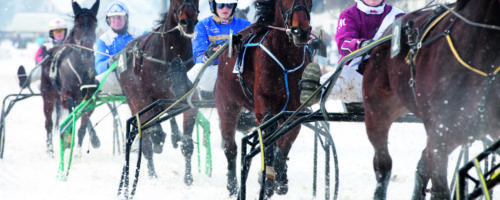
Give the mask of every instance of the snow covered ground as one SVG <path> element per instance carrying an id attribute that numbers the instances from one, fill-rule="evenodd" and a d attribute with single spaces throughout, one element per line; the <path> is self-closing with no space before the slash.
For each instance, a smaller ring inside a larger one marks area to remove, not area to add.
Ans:
<path id="1" fill-rule="evenodd" d="M 45 153 L 45 133 L 41 97 L 33 97 L 17 103 L 6 120 L 6 142 L 4 158 L 0 160 L 0 198 L 5 200 L 18 199 L 75 199 L 117 199 L 116 194 L 124 161 L 124 155 L 114 156 L 112 152 L 112 123 L 110 117 L 102 119 L 108 113 L 108 108 L 97 109 L 92 118 L 101 141 L 101 149 L 91 149 L 87 137 L 80 157 L 75 157 L 67 181 L 61 181 L 56 178 L 59 161 L 58 151 L 59 145 L 58 137 L 54 136 L 56 154 L 54 159 Z M 219 119 L 214 109 L 204 109 L 203 113 L 211 121 L 213 170 L 212 178 L 204 175 L 203 148 L 202 155 L 201 173 L 198 173 L 196 149 L 193 158 L 193 168 L 194 184 L 189 187 L 183 184 L 184 162 L 180 150 L 172 148 L 168 137 L 162 154 L 155 154 L 156 169 L 159 177 L 155 179 L 148 178 L 145 162 L 143 164 L 137 191 L 136 199 L 237 199 L 229 196 L 226 187 L 226 160 L 220 145 L 221 140 L 218 128 Z M 372 168 L 373 150 L 366 136 L 363 123 L 330 123 L 331 132 L 337 148 L 340 173 L 340 182 L 339 199 L 350 200 L 371 199 L 376 182 Z M 424 146 L 426 138 L 422 124 L 399 123 L 393 125 L 390 131 L 390 148 L 393 158 L 393 170 L 388 192 L 388 199 L 410 199 L 414 181 L 414 172 L 420 153 Z M 284 196 L 274 196 L 273 199 L 312 199 L 312 170 L 313 132 L 304 127 L 291 150 L 289 164 L 289 193 Z M 15 74 L 18 66 L 23 63 L 28 69 L 33 67 L 33 53 L 37 48 L 33 43 L 25 50 L 14 49 L 9 42 L 2 42 L 0 46 L 0 86 L 0 96 L 3 100 L 6 95 L 19 92 Z M 258 199 L 257 171 L 260 164 L 260 159 L 254 159 L 248 181 L 247 199 Z M 125 105 L 120 108 L 123 124 L 130 114 Z M 450 174 L 453 169 L 457 157 L 455 152 L 450 161 Z M 169 123 L 163 123 L 164 130 L 169 130 Z M 239 146 L 242 135 L 237 133 L 237 141 Z M 322 193 L 316 199 L 323 199 Z M 135 171 L 135 167 L 131 167 L 131 171 Z M 136 166 L 134 160 L 132 166 Z"/>

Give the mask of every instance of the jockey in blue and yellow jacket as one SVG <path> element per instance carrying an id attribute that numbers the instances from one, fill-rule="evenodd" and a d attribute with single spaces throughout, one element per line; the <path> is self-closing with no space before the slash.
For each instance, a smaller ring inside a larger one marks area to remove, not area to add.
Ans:
<path id="1" fill-rule="evenodd" d="M 250 22 L 246 20 L 237 17 L 233 17 L 232 19 L 225 22 L 215 15 L 204 19 L 196 24 L 195 32 L 193 38 L 192 44 L 193 48 L 193 54 L 195 57 L 195 64 L 204 63 L 208 58 L 199 55 L 204 54 L 210 44 L 214 44 L 219 43 L 223 41 L 228 41 L 230 32 L 232 30 L 234 34 L 247 27 L 250 25 Z M 214 62 L 214 66 L 218 64 L 218 60 Z"/>
<path id="2" fill-rule="evenodd" d="M 211 54 L 206 52 L 213 52 L 220 47 L 215 46 L 215 44 L 219 44 L 223 41 L 228 41 L 231 36 L 230 33 L 232 29 L 233 34 L 234 34 L 251 25 L 249 21 L 233 16 L 234 13 L 237 6 L 237 0 L 209 0 L 211 11 L 213 15 L 204 19 L 197 23 L 193 36 L 192 43 L 193 54 L 195 59 L 195 64 L 192 69 L 188 72 L 188 76 L 191 81 L 193 81 L 200 70 L 202 65 L 206 62 Z M 198 84 L 198 88 L 205 92 L 212 92 L 214 87 L 217 74 L 217 69 L 218 59 L 213 64 L 206 69 Z"/>

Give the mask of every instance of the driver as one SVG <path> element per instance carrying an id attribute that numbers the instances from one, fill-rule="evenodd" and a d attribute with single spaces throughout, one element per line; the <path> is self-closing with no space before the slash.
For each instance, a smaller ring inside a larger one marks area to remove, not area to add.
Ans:
<path id="1" fill-rule="evenodd" d="M 233 34 L 251 25 L 249 21 L 233 16 L 238 2 L 237 0 L 209 0 L 210 8 L 213 15 L 202 20 L 196 25 L 192 42 L 193 50 L 193 54 L 195 57 L 195 64 L 192 69 L 188 72 L 188 76 L 191 81 L 194 81 L 203 64 L 220 48 L 220 42 L 227 41 L 231 37 L 230 32 L 232 29 Z M 213 93 L 215 82 L 217 75 L 217 69 L 218 59 L 212 65 L 208 66 L 200 80 L 198 87 L 202 96 L 206 98 L 213 98 Z"/>

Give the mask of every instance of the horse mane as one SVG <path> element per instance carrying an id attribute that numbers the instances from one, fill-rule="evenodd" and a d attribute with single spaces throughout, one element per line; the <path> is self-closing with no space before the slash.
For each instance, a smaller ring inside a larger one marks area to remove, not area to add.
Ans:
<path id="1" fill-rule="evenodd" d="M 457 0 L 457 4 L 456 7 L 457 11 L 459 11 L 463 9 L 467 4 L 469 1 L 470 0 Z"/>
<path id="2" fill-rule="evenodd" d="M 168 14 L 169 14 L 167 10 L 166 12 L 165 12 L 161 14 L 160 15 L 160 20 L 157 21 L 157 25 L 160 26 L 164 25 L 167 21 L 168 19 Z"/>
<path id="3" fill-rule="evenodd" d="M 256 0 L 254 4 L 256 9 L 256 13 L 255 18 L 257 19 L 256 22 L 257 23 L 264 25 L 271 25 L 274 23 L 275 17 L 276 4 L 276 0 Z"/>

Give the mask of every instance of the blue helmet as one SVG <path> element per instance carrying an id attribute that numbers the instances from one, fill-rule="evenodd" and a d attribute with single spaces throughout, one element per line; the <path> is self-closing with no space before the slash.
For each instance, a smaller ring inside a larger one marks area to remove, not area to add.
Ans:
<path id="1" fill-rule="evenodd" d="M 113 16 L 121 15 L 128 16 L 129 14 L 129 10 L 128 8 L 123 2 L 119 1 L 113 1 L 107 8 L 105 13 L 106 17 Z"/>

